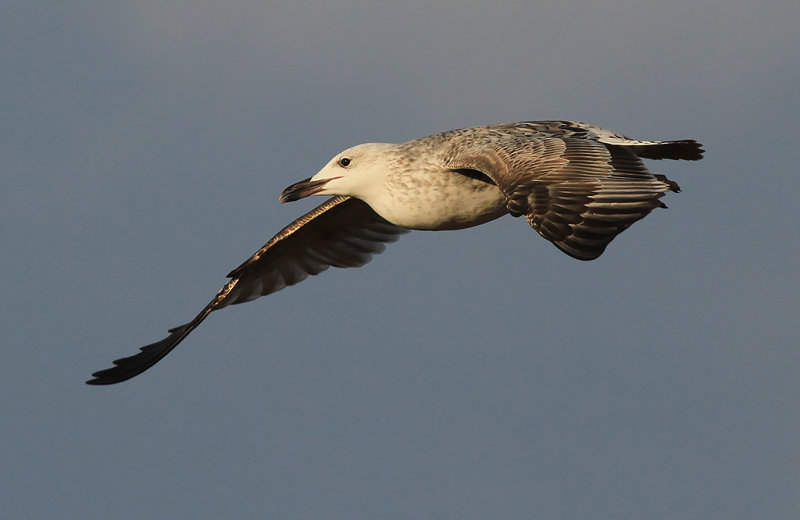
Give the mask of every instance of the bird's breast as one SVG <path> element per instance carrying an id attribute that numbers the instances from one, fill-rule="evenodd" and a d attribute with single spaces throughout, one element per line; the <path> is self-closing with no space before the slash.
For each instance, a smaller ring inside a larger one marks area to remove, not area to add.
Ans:
<path id="1" fill-rule="evenodd" d="M 411 229 L 426 230 L 439 230 L 460 229 L 479 225 L 499 217 L 506 213 L 506 201 L 501 191 L 493 184 L 454 172 L 445 170 L 437 172 L 424 174 L 400 173 L 387 177 L 380 195 L 366 200 L 379 215 L 396 225 Z"/>

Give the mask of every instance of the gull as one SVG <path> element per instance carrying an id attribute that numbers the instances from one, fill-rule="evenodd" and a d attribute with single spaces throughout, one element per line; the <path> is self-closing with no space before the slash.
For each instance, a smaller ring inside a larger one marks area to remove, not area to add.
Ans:
<path id="1" fill-rule="evenodd" d="M 659 199 L 668 191 L 679 192 L 678 183 L 648 171 L 641 159 L 678 159 L 694 161 L 701 159 L 704 151 L 696 140 L 641 141 L 585 123 L 570 121 L 526 121 L 452 130 L 398 144 L 370 143 L 357 145 L 334 156 L 316 175 L 287 187 L 279 198 L 284 203 L 315 195 L 333 196 L 276 233 L 266 244 L 226 276 L 230 279 L 192 321 L 169 330 L 169 337 L 141 348 L 137 354 L 113 361 L 114 366 L 94 373 L 87 384 L 106 385 L 125 381 L 147 370 L 170 352 L 213 311 L 268 295 L 332 267 L 360 267 L 408 230 L 456 230 L 480 225 L 506 214 L 525 218 L 533 229 L 567 255 L 580 260 L 594 260 L 617 235 L 658 207 L 667 208 Z"/>

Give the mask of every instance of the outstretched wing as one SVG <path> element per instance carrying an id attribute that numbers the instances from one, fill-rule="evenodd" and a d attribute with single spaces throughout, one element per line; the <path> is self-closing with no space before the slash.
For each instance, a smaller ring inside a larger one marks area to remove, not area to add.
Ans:
<path id="1" fill-rule="evenodd" d="M 218 307 L 246 302 L 295 284 L 330 267 L 359 267 L 369 262 L 374 254 L 384 251 L 386 243 L 394 242 L 409 230 L 391 224 L 376 213 L 364 201 L 346 196 L 335 196 L 288 225 L 241 265 L 229 273 L 228 277 L 238 281 Z"/>
<path id="2" fill-rule="evenodd" d="M 531 226 L 541 235 L 569 255 L 580 260 L 592 260 L 601 255 L 607 246 L 616 236 L 657 207 L 666 207 L 658 200 L 668 191 L 679 191 L 678 184 L 661 175 L 652 175 L 638 157 L 699 159 L 703 154 L 700 145 L 693 141 L 637 141 L 587 125 L 560 121 L 495 125 L 479 137 L 466 133 L 456 139 L 447 160 L 447 166 L 457 170 L 472 169 L 482 172 L 493 180 L 505 195 L 509 212 L 515 216 L 525 215 Z"/>
<path id="3" fill-rule="evenodd" d="M 400 234 L 409 231 L 393 225 L 378 215 L 364 201 L 344 196 L 338 196 L 330 199 L 285 227 L 248 259 L 228 275 L 230 279 L 207 306 L 190 322 L 170 330 L 167 338 L 141 348 L 138 354 L 113 361 L 114 367 L 96 372 L 86 384 L 99 385 L 114 384 L 131 378 L 147 370 L 170 352 L 213 311 L 234 304 L 246 302 L 297 283 L 330 267 L 359 267 L 370 261 L 373 255 L 383 251 L 386 244 L 397 240 Z"/>

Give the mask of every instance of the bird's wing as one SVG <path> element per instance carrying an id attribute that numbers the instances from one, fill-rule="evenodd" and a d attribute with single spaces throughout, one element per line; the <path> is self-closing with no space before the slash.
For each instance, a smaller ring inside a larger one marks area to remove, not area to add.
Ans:
<path id="1" fill-rule="evenodd" d="M 693 159 L 703 151 L 695 141 L 663 141 L 664 154 L 658 155 L 659 141 L 636 141 L 608 132 L 601 137 L 589 128 L 579 126 L 563 127 L 569 122 L 533 122 L 510 125 L 495 125 L 478 134 L 467 132 L 452 137 L 448 151 L 442 155 L 445 165 L 455 171 L 476 170 L 491 178 L 505 195 L 509 212 L 515 216 L 525 215 L 531 226 L 541 235 L 569 255 L 580 260 L 591 260 L 601 255 L 606 247 L 616 236 L 657 207 L 665 207 L 658 199 L 668 191 L 679 191 L 678 185 L 665 177 L 649 173 L 638 155 L 649 157 L 679 158 L 681 149 Z M 643 153 L 637 154 L 637 146 L 642 146 Z M 608 143 L 615 138 L 620 144 Z"/>
<path id="2" fill-rule="evenodd" d="M 190 322 L 170 330 L 167 338 L 141 348 L 138 354 L 113 361 L 115 366 L 94 373 L 88 384 L 97 385 L 114 384 L 131 378 L 147 370 L 170 352 L 213 311 L 234 304 L 246 302 L 297 283 L 330 267 L 359 267 L 370 261 L 373 255 L 384 251 L 386 243 L 394 242 L 408 230 L 393 225 L 378 215 L 363 201 L 345 196 L 335 196 L 285 227 L 248 259 L 228 275 L 230 279 L 207 306 Z"/>
<path id="3" fill-rule="evenodd" d="M 408 230 L 391 224 L 376 213 L 364 201 L 346 196 L 335 196 L 285 227 L 260 249 L 227 276 L 237 282 L 218 307 L 241 303 L 275 292 L 287 286 L 293 285 L 330 267 L 359 267 L 369 262 L 374 254 L 380 254 L 385 248 L 385 244 L 395 241 Z"/>

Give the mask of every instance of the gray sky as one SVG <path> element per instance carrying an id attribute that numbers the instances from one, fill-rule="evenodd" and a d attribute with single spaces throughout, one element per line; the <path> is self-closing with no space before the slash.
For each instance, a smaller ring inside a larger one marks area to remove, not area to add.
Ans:
<path id="1" fill-rule="evenodd" d="M 800 352 L 797 339 L 800 244 L 796 123 L 800 116 L 800 8 L 796 1 L 732 2 L 435 2 L 222 2 L 5 2 L 0 10 L 0 146 L 2 234 L 0 400 L 0 502 L 7 518 L 209 518 L 795 519 L 800 513 Z M 285 186 L 315 173 L 335 152 L 364 141 L 398 142 L 448 129 L 495 122 L 551 118 L 579 119 L 644 139 L 698 138 L 707 148 L 701 163 L 650 162 L 684 188 L 664 199 L 669 206 L 627 230 L 593 263 L 573 261 L 511 216 L 469 231 L 408 234 L 362 270 L 332 270 L 271 297 L 216 313 L 160 364 L 140 377 L 110 388 L 83 385 L 90 373 L 164 335 L 199 312 L 223 282 L 225 274 L 320 198 L 281 206 L 276 198 Z"/>

